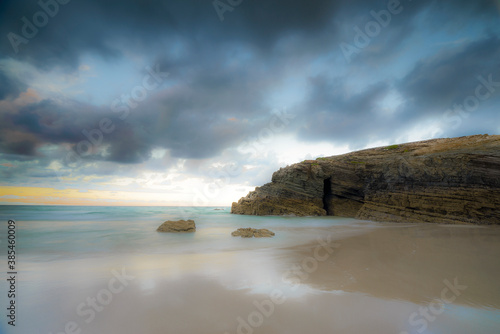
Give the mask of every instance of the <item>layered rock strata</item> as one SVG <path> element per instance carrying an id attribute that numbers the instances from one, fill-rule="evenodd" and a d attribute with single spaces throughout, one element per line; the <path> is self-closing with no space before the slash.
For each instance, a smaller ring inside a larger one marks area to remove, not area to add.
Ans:
<path id="1" fill-rule="evenodd" d="M 437 139 L 363 150 L 342 155 L 306 161 L 282 168 L 274 173 L 271 182 L 255 189 L 232 206 L 231 212 L 235 214 L 317 216 L 332 215 L 379 221 L 402 222 L 500 224 L 500 136 L 477 135 L 457 138 Z"/>

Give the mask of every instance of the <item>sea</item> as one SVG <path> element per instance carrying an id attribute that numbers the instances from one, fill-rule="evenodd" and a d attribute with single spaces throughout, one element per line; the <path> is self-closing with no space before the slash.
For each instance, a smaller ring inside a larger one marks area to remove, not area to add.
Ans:
<path id="1" fill-rule="evenodd" d="M 230 207 L 139 207 L 2 205 L 0 209 L 0 271 L 2 275 L 0 286 L 0 333 L 39 334 L 146 334 L 312 333 L 500 333 L 500 252 L 500 230 L 495 227 L 484 227 L 378 223 L 339 217 L 246 216 L 230 214 Z M 194 233 L 160 233 L 155 230 L 165 220 L 193 219 L 197 225 Z M 231 236 L 231 231 L 246 227 L 271 229 L 276 235 L 271 238 L 240 238 Z"/>

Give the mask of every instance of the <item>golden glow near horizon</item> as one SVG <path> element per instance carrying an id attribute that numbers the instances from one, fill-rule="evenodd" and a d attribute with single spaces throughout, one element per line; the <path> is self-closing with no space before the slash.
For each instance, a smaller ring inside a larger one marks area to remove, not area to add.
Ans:
<path id="1" fill-rule="evenodd" d="M 9 204 L 26 204 L 49 205 L 68 205 L 123 206 L 174 205 L 184 205 L 181 203 L 175 203 L 161 198 L 166 198 L 165 194 L 150 192 L 129 192 L 125 191 L 93 190 L 83 191 L 76 189 L 62 189 L 35 187 L 24 187 L 0 186 L 0 203 Z"/>
<path id="2" fill-rule="evenodd" d="M 146 191 L 148 190 L 136 191 L 96 190 L 81 190 L 72 188 L 64 189 L 58 189 L 47 187 L 28 187 L 0 186 L 0 205 L 16 204 L 33 205 L 67 205 L 90 206 L 229 206 L 234 201 L 245 195 L 251 188 L 230 185 L 219 189 L 213 193 L 206 191 L 207 187 L 202 184 L 198 184 L 198 187 L 191 192 L 179 191 Z"/>

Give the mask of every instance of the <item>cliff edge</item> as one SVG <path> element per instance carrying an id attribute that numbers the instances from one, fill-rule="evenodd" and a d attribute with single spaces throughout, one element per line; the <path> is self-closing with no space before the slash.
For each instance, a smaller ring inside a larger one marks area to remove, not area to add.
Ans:
<path id="1" fill-rule="evenodd" d="M 273 174 L 271 182 L 259 187 L 232 205 L 231 213 L 253 215 L 342 216 L 368 220 L 394 222 L 468 223 L 479 224 L 500 224 L 500 136 L 477 135 L 457 138 L 435 139 L 363 150 L 341 155 L 304 161 L 280 169 Z"/>

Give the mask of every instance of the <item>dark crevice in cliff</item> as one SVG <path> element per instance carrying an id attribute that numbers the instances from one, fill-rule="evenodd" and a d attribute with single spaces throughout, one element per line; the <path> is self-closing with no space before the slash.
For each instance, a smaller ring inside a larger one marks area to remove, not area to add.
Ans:
<path id="1" fill-rule="evenodd" d="M 328 179 L 324 179 L 323 196 L 323 209 L 326 211 L 327 215 L 330 215 L 330 202 L 332 194 L 331 183 L 331 178 L 326 178 Z"/>

